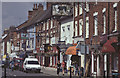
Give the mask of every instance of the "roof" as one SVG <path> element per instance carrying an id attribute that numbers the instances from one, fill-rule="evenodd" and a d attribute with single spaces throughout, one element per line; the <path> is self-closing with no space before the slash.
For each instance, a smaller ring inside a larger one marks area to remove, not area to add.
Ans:
<path id="1" fill-rule="evenodd" d="M 28 21 L 24 26 L 24 27 L 28 27 L 35 24 L 39 22 L 41 22 L 47 19 L 48 18 L 50 18 L 52 16 L 51 11 L 51 7 L 47 8 L 49 9 L 43 11 L 39 10 L 35 13 L 33 17 L 29 20 Z"/>

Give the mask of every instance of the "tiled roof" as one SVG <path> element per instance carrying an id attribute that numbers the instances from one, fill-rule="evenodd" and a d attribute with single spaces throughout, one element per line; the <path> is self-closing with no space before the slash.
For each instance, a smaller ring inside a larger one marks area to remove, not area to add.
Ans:
<path id="1" fill-rule="evenodd" d="M 50 18 L 52 16 L 51 11 L 51 7 L 46 10 L 42 11 L 39 10 L 35 13 L 37 14 L 33 14 L 35 15 L 29 20 L 28 21 L 24 26 L 24 27 L 28 27 L 33 25 L 39 22 L 41 22 L 47 19 L 48 18 Z"/>

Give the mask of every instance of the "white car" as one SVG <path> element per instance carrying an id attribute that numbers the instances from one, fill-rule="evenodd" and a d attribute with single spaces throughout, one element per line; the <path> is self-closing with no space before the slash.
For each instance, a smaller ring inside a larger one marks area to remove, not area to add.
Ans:
<path id="1" fill-rule="evenodd" d="M 31 71 L 35 71 L 40 72 L 41 68 L 37 58 L 25 58 L 24 62 L 23 63 L 23 68 L 25 72 Z"/>

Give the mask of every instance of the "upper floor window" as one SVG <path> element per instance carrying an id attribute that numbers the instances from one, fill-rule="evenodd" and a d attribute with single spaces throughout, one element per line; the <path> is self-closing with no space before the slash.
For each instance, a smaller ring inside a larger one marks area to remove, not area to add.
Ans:
<path id="1" fill-rule="evenodd" d="M 93 14 L 94 18 L 94 36 L 98 35 L 98 17 L 97 19 L 98 12 L 96 12 Z"/>
<path id="2" fill-rule="evenodd" d="M 114 10 L 114 23 L 113 32 L 117 31 L 117 4 L 116 2 L 113 6 Z"/>
<path id="3" fill-rule="evenodd" d="M 85 9 L 87 13 L 89 10 L 89 5 L 86 1 L 86 8 Z"/>
<path id="4" fill-rule="evenodd" d="M 83 14 L 82 13 L 82 6 L 79 2 L 79 15 Z"/>
<path id="5" fill-rule="evenodd" d="M 70 25 L 67 25 L 68 31 L 70 31 Z"/>
<path id="6" fill-rule="evenodd" d="M 49 28 L 49 20 L 47 20 L 47 31 Z"/>
<path id="7" fill-rule="evenodd" d="M 103 14 L 103 34 L 106 34 L 106 16 L 105 11 L 106 13 L 106 8 L 105 8 L 102 10 Z"/>
<path id="8" fill-rule="evenodd" d="M 86 38 L 89 38 L 89 17 L 86 17 Z"/>
<path id="9" fill-rule="evenodd" d="M 75 3 L 75 18 L 78 14 L 78 3 Z"/>
<path id="10" fill-rule="evenodd" d="M 82 31 L 83 21 L 81 18 L 79 21 L 79 35 L 81 36 L 82 35 Z"/>
<path id="11" fill-rule="evenodd" d="M 77 36 L 77 35 L 78 31 L 77 33 L 78 29 L 78 25 L 76 20 L 75 23 L 75 36 Z"/>
<path id="12" fill-rule="evenodd" d="M 51 19 L 51 29 L 53 26 L 53 19 Z"/>
<path id="13" fill-rule="evenodd" d="M 43 30 L 45 30 L 45 21 L 43 24 Z"/>
<path id="14" fill-rule="evenodd" d="M 63 32 L 65 32 L 65 27 L 62 27 Z"/>

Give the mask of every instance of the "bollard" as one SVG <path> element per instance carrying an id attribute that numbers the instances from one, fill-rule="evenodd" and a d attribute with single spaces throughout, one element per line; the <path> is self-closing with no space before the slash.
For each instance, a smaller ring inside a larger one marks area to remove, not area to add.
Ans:
<path id="1" fill-rule="evenodd" d="M 72 78 L 71 71 L 71 65 L 70 68 L 70 78 Z"/>
<path id="2" fill-rule="evenodd" d="M 5 60 L 4 67 L 4 78 L 6 78 L 6 62 Z"/>

